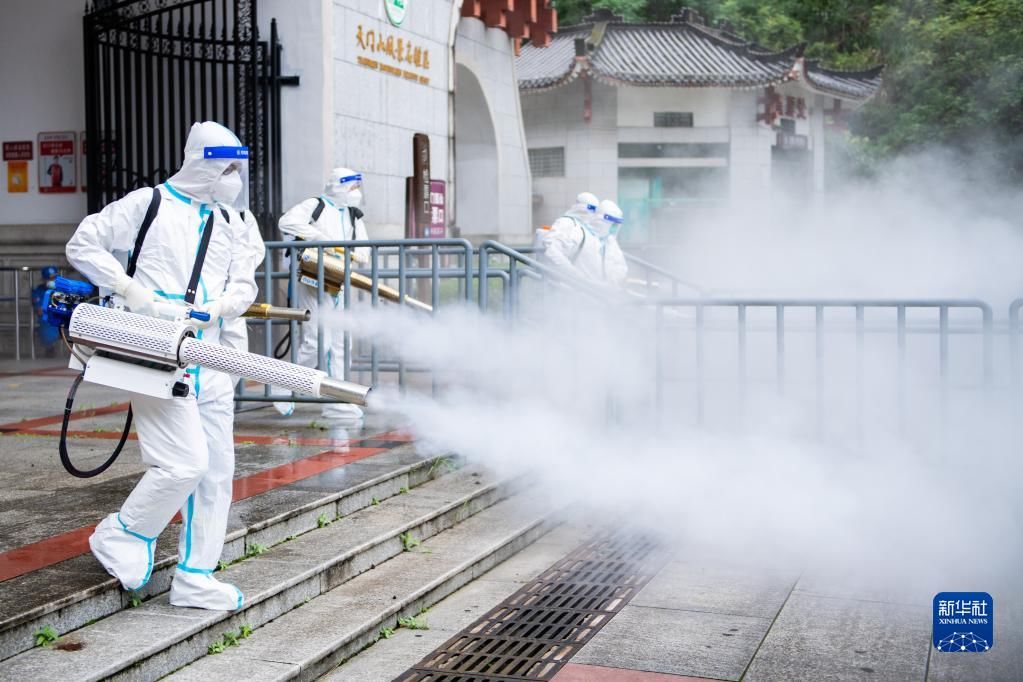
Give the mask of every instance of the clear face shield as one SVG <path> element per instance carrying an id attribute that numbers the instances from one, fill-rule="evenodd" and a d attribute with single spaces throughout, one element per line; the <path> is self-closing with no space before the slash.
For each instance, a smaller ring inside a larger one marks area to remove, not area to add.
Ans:
<path id="1" fill-rule="evenodd" d="M 624 218 L 608 214 L 604 214 L 603 219 L 608 224 L 608 234 L 616 237 L 624 223 Z"/>
<path id="2" fill-rule="evenodd" d="M 210 174 L 212 181 L 211 196 L 215 202 L 231 207 L 238 211 L 249 210 L 249 191 L 248 146 L 209 146 L 202 149 L 202 159 L 210 165 Z"/>
<path id="3" fill-rule="evenodd" d="M 346 206 L 359 207 L 362 201 L 362 195 L 363 177 L 359 172 L 354 174 L 343 176 L 338 178 L 335 185 L 335 198 Z"/>

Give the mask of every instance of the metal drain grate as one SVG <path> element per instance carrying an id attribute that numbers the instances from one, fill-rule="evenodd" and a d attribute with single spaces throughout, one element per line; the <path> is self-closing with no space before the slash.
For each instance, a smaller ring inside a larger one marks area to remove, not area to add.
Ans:
<path id="1" fill-rule="evenodd" d="M 515 680 L 550 680 L 564 664 L 618 612 L 622 609 L 665 563 L 666 557 L 649 538 L 621 531 L 586 542 L 397 678 L 395 682 L 481 682 Z"/>

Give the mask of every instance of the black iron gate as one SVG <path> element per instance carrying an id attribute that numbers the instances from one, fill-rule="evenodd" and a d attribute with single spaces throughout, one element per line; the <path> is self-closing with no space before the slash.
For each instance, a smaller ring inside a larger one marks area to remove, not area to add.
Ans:
<path id="1" fill-rule="evenodd" d="M 85 9 L 84 28 L 86 116 L 86 171 L 89 212 L 94 212 L 136 188 L 161 183 L 180 166 L 187 132 L 194 121 L 214 120 L 229 126 L 250 150 L 250 207 L 269 238 L 281 209 L 281 152 L 280 87 L 285 80 L 280 74 L 281 52 L 275 20 L 271 22 L 269 42 L 259 38 L 257 24 L 257 0 L 96 0 Z"/>

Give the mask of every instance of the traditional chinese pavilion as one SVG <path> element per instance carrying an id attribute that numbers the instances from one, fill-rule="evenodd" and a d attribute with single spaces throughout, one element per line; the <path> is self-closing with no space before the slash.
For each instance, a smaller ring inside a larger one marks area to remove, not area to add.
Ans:
<path id="1" fill-rule="evenodd" d="M 829 132 L 844 125 L 844 116 L 872 97 L 880 87 L 882 67 L 853 72 L 831 70 L 803 57 L 803 44 L 773 52 L 735 35 L 728 26 L 709 27 L 690 9 L 666 23 L 628 23 L 606 11 L 597 12 L 580 25 L 560 28 L 546 47 L 524 44 L 515 63 L 533 184 L 534 223 L 552 221 L 584 188 L 604 197 L 617 197 L 625 210 L 634 240 L 670 241 L 671 233 L 703 210 L 735 198 L 781 193 L 799 202 L 826 187 L 826 140 Z"/>

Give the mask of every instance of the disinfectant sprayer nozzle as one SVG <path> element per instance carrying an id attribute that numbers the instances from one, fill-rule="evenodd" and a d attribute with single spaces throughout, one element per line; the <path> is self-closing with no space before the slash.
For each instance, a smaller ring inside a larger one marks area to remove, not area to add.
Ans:
<path id="1" fill-rule="evenodd" d="M 326 397 L 333 397 L 346 402 L 358 405 L 365 406 L 371 389 L 370 387 L 350 382 L 325 377 L 320 384 L 320 395 Z"/>

